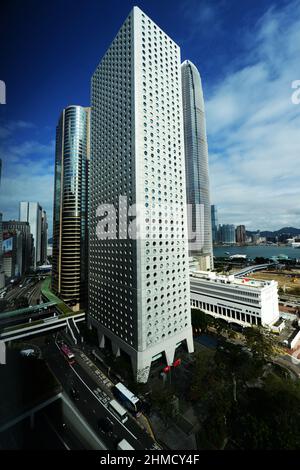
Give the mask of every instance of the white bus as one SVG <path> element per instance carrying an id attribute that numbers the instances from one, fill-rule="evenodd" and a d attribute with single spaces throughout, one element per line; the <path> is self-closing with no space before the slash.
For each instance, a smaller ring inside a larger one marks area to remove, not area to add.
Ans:
<path id="1" fill-rule="evenodd" d="M 128 418 L 127 411 L 115 400 L 111 400 L 108 406 L 109 410 L 123 423 L 125 423 L 126 422 Z"/>
<path id="2" fill-rule="evenodd" d="M 126 387 L 120 382 L 113 387 L 112 391 L 114 395 L 117 399 L 119 401 L 130 411 L 135 413 L 139 412 L 141 407 L 141 403 L 138 397 L 137 397 Z"/>

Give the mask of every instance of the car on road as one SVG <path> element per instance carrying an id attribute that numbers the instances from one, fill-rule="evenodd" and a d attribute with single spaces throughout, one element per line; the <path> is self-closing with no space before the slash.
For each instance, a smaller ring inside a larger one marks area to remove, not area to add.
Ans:
<path id="1" fill-rule="evenodd" d="M 104 434 L 110 437 L 113 435 L 114 423 L 107 417 L 103 418 L 100 418 L 98 421 L 97 425 L 99 430 Z"/>

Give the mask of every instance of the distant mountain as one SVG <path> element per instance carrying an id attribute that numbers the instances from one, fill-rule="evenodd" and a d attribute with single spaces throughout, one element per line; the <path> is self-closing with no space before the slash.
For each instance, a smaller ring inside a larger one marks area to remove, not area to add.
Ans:
<path id="1" fill-rule="evenodd" d="M 53 238 L 49 238 L 48 240 L 48 244 L 51 245 L 53 244 Z"/>
<path id="2" fill-rule="evenodd" d="M 300 235 L 300 229 L 292 227 L 285 227 L 275 231 L 260 231 L 260 236 L 269 238 L 273 238 L 282 236 L 286 236 L 286 238 L 292 237 Z M 258 232 L 256 231 L 247 231 L 247 235 L 252 235 Z"/>
<path id="3" fill-rule="evenodd" d="M 300 233 L 300 229 L 299 229 L 292 227 L 285 227 L 273 233 L 280 234 L 286 234 L 299 235 Z"/>

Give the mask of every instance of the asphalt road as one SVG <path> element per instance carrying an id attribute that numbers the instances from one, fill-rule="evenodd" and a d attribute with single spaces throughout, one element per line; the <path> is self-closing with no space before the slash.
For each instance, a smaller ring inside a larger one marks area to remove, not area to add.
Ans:
<path id="1" fill-rule="evenodd" d="M 124 438 L 137 450 L 153 449 L 158 448 L 154 440 L 138 425 L 134 418 L 128 414 L 128 420 L 123 424 L 108 410 L 107 405 L 109 400 L 105 393 L 87 372 L 76 361 L 71 366 L 62 354 L 52 338 L 50 345 L 41 346 L 43 355 L 52 371 L 62 385 L 63 388 L 73 401 L 76 407 L 102 441 L 103 440 L 109 449 L 116 449 L 117 443 Z M 102 433 L 97 426 L 98 420 L 104 417 L 109 417 L 114 424 L 114 437 L 110 438 Z M 70 389 L 73 385 L 79 393 L 79 398 L 75 401 L 71 397 Z"/>
<path id="2" fill-rule="evenodd" d="M 43 281 L 42 280 L 36 283 L 37 279 L 33 278 L 26 278 L 20 283 L 23 287 L 17 286 L 12 286 L 8 289 L 4 299 L 8 301 L 11 306 L 14 300 L 20 297 L 27 297 L 29 305 L 36 305 L 40 297 L 40 293 L 41 285 Z"/>
<path id="3" fill-rule="evenodd" d="M 30 319 L 32 321 L 36 321 L 42 319 L 51 318 L 55 313 L 57 316 L 57 312 L 55 308 L 46 309 L 46 310 L 42 309 L 38 312 L 29 312 L 25 314 L 14 317 L 3 319 L 1 317 L 1 313 L 0 316 L 0 327 L 2 328 L 6 328 L 10 326 L 18 325 L 28 323 L 30 323 Z"/>

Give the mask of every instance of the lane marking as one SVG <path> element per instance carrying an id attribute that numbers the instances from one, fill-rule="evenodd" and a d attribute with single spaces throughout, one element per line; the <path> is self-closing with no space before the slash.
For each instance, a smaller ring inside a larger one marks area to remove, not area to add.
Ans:
<path id="1" fill-rule="evenodd" d="M 73 371 L 78 377 L 81 381 L 103 407 L 112 415 L 127 432 L 136 440 L 138 440 L 138 438 L 127 428 L 124 425 L 108 408 L 104 407 L 103 403 L 101 401 L 97 396 L 84 381 L 77 372 L 71 364 L 70 366 Z"/>

